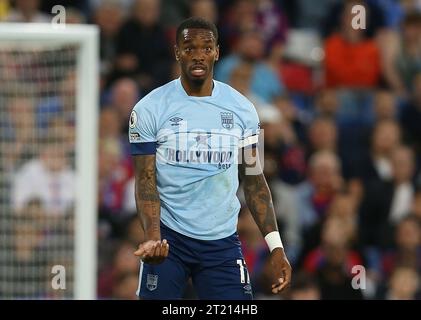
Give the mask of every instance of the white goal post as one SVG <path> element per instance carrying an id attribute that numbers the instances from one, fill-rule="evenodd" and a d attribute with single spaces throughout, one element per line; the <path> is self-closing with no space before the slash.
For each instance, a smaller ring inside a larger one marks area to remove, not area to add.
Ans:
<path id="1" fill-rule="evenodd" d="M 57 45 L 73 45 L 77 47 L 75 71 L 76 79 L 75 133 L 74 167 L 76 172 L 74 214 L 74 247 L 73 254 L 74 276 L 73 293 L 71 298 L 78 299 L 96 299 L 97 265 L 97 148 L 98 133 L 97 129 L 98 113 L 99 108 L 98 104 L 99 52 L 99 34 L 97 26 L 87 25 L 68 25 L 64 27 L 60 25 L 43 24 L 0 23 L 0 44 L 7 47 L 9 43 L 18 46 L 50 47 Z"/>

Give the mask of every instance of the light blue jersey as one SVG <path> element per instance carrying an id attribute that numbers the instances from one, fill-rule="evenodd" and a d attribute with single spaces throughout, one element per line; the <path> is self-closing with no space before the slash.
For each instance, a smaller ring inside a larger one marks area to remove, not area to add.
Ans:
<path id="1" fill-rule="evenodd" d="M 224 83 L 215 81 L 211 96 L 195 97 L 187 95 L 179 78 L 156 89 L 140 100 L 135 106 L 130 117 L 129 138 L 133 155 L 156 154 L 157 185 L 161 203 L 161 222 L 168 227 L 184 235 L 200 240 L 216 240 L 231 236 L 236 230 L 240 204 L 236 194 L 238 187 L 238 152 L 239 148 L 256 144 L 259 130 L 259 120 L 253 104 L 237 91 Z"/>

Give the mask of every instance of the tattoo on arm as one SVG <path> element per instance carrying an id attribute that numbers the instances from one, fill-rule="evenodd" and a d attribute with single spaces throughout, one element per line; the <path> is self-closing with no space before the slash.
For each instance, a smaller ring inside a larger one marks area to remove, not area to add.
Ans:
<path id="1" fill-rule="evenodd" d="M 239 169 L 243 184 L 246 202 L 253 217 L 263 236 L 273 231 L 277 231 L 278 229 L 271 194 L 262 170 L 257 170 L 262 173 L 256 174 L 247 174 L 246 169 L 248 167 L 259 166 L 259 161 L 244 161 L 240 164 Z M 257 159 L 257 150 L 244 150 L 244 159 L 250 156 Z"/>
<path id="2" fill-rule="evenodd" d="M 135 195 L 137 211 L 147 239 L 160 240 L 160 201 L 156 183 L 156 178 L 155 155 L 142 155 L 134 157 L 135 169 Z"/>

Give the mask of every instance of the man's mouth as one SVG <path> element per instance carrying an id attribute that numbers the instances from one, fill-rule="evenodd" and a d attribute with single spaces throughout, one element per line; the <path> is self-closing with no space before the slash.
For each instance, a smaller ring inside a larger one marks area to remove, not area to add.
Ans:
<path id="1" fill-rule="evenodd" d="M 191 69 L 190 69 L 193 76 L 201 76 L 205 75 L 206 71 L 206 67 L 202 65 L 194 65 L 196 66 L 192 66 Z"/>

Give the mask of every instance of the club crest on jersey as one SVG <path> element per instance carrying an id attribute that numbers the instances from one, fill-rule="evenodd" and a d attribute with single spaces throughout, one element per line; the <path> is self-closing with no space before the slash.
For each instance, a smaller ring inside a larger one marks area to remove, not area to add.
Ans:
<path id="1" fill-rule="evenodd" d="M 158 279 L 158 275 L 148 274 L 147 273 L 147 278 L 146 285 L 147 289 L 151 291 L 155 290 L 157 287 Z"/>
<path id="2" fill-rule="evenodd" d="M 221 121 L 223 128 L 230 130 L 231 129 L 234 127 L 234 122 L 233 113 L 231 112 L 222 112 L 220 113 L 221 117 Z"/>

